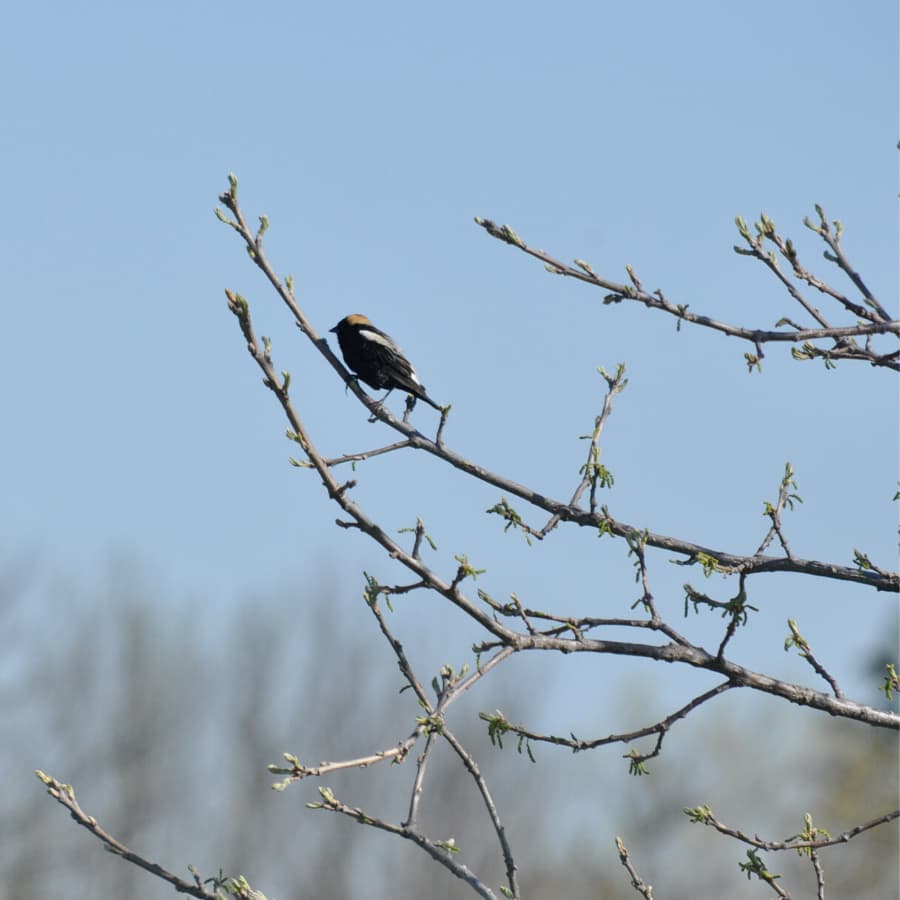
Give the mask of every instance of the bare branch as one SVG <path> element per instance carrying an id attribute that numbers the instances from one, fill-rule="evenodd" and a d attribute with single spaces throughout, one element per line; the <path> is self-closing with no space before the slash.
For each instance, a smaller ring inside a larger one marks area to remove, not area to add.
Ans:
<path id="1" fill-rule="evenodd" d="M 600 277 L 583 260 L 576 260 L 574 266 L 570 266 L 543 251 L 529 246 L 508 226 L 499 226 L 487 219 L 475 218 L 476 222 L 492 236 L 543 262 L 551 273 L 575 279 L 608 291 L 603 302 L 610 303 L 630 300 L 667 313 L 682 321 L 702 326 L 750 342 L 762 358 L 761 345 L 771 342 L 785 342 L 798 343 L 829 339 L 837 341 L 834 349 L 817 353 L 829 359 L 864 359 L 873 365 L 900 371 L 900 362 L 895 358 L 896 354 L 881 355 L 841 343 L 842 339 L 875 334 L 900 334 L 900 321 L 892 320 L 881 310 L 877 321 L 833 328 L 786 280 L 777 267 L 772 268 L 785 285 L 790 287 L 792 295 L 822 327 L 781 331 L 745 328 L 722 322 L 708 316 L 690 312 L 688 304 L 673 304 L 659 291 L 652 293 L 645 290 L 630 270 L 631 284 L 619 283 Z M 761 258 L 771 268 L 769 254 L 755 248 L 753 236 L 739 217 L 737 226 L 752 248 L 738 251 Z"/>
<path id="2" fill-rule="evenodd" d="M 778 498 L 774 506 L 767 501 L 765 505 L 765 513 L 771 520 L 771 527 L 757 551 L 757 555 L 762 554 L 767 548 L 776 534 L 789 560 L 794 558 L 782 529 L 781 517 L 785 507 L 792 509 L 795 503 L 802 503 L 802 499 L 795 493 L 797 486 L 793 479 L 794 469 L 788 461 L 785 466 L 785 473 L 780 486 Z"/>
<path id="3" fill-rule="evenodd" d="M 332 467 L 346 463 L 354 463 L 359 462 L 411 446 L 408 440 L 403 440 L 376 449 L 347 454 L 324 461 L 327 466 Z"/>
<path id="4" fill-rule="evenodd" d="M 454 750 L 475 782 L 490 816 L 491 820 L 501 847 L 506 868 L 508 886 L 512 898 L 519 898 L 520 894 L 517 876 L 517 867 L 507 838 L 506 833 L 487 785 L 474 759 L 452 733 L 444 727 L 442 734 Z"/>
<path id="5" fill-rule="evenodd" d="M 514 643 L 517 650 L 553 650 L 565 653 L 585 652 L 648 658 L 663 662 L 678 662 L 717 673 L 729 679 L 733 687 L 744 687 L 779 697 L 794 704 L 819 710 L 834 716 L 860 721 L 873 726 L 896 730 L 900 729 L 900 716 L 895 713 L 823 694 L 807 687 L 780 680 L 752 671 L 698 647 L 669 644 L 660 646 L 617 641 L 603 641 L 589 638 L 571 639 L 541 634 L 533 635 L 517 634 Z M 475 652 L 485 652 L 497 645 L 488 641 L 476 645 Z"/>
<path id="6" fill-rule="evenodd" d="M 817 850 L 812 849 L 810 852 L 810 859 L 816 876 L 817 888 L 817 900 L 825 900 L 825 883 L 824 874 Z"/>
<path id="7" fill-rule="evenodd" d="M 625 868 L 631 878 L 631 882 L 636 891 L 646 898 L 646 900 L 652 900 L 653 887 L 647 884 L 639 877 L 630 860 L 629 854 L 621 838 L 616 836 L 616 844 L 619 855 L 620 861 Z"/>
<path id="8" fill-rule="evenodd" d="M 436 743 L 436 732 L 430 731 L 426 740 L 425 748 L 417 760 L 417 770 L 416 775 L 411 793 L 409 809 L 407 819 L 402 827 L 415 828 L 417 819 L 418 809 L 421 798 L 427 764 L 432 750 Z"/>
<path id="9" fill-rule="evenodd" d="M 629 732 L 588 740 L 577 738 L 574 734 L 568 737 L 538 733 L 511 722 L 498 710 L 493 713 L 480 713 L 479 717 L 489 724 L 489 730 L 495 743 L 500 744 L 504 733 L 512 733 L 528 742 L 545 743 L 568 748 L 575 752 L 581 752 L 616 743 L 631 743 L 639 739 L 657 734 L 657 740 L 653 750 L 646 754 L 627 753 L 625 758 L 632 760 L 632 774 L 644 774 L 637 770 L 639 765 L 659 755 L 665 735 L 677 721 L 686 717 L 690 712 L 706 702 L 734 687 L 730 682 L 724 682 L 692 699 L 690 702 L 657 723 Z"/>
<path id="10" fill-rule="evenodd" d="M 804 224 L 819 235 L 828 245 L 834 257 L 826 257 L 838 265 L 851 280 L 863 296 L 867 305 L 872 308 L 882 321 L 890 321 L 890 316 L 867 287 L 859 275 L 850 264 L 845 255 L 840 240 L 844 228 L 839 221 L 835 221 L 835 230 L 832 229 L 821 206 L 817 204 L 815 208 L 819 218 L 819 226 L 814 225 L 808 218 L 804 220 Z"/>
<path id="11" fill-rule="evenodd" d="M 352 808 L 337 800 L 329 788 L 319 788 L 322 801 L 306 805 L 312 809 L 320 809 L 339 813 L 350 818 L 359 823 L 379 829 L 411 841 L 427 853 L 437 862 L 467 884 L 480 896 L 488 900 L 496 900 L 496 894 L 467 867 L 453 858 L 453 854 L 459 851 L 453 839 L 438 841 L 430 839 L 414 828 L 391 823 L 368 814 L 360 808 Z"/>
<path id="12" fill-rule="evenodd" d="M 582 479 L 576 488 L 568 504 L 570 508 L 578 508 L 584 491 L 590 488 L 589 499 L 589 509 L 592 514 L 597 512 L 597 487 L 607 487 L 612 485 L 612 477 L 600 462 L 600 453 L 599 440 L 604 426 L 612 412 L 613 398 L 627 386 L 627 379 L 624 378 L 625 365 L 620 363 L 615 374 L 610 376 L 601 366 L 598 370 L 607 383 L 608 387 L 600 414 L 596 417 L 592 434 L 586 437 L 590 442 L 586 461 L 581 470 Z M 562 516 L 555 512 L 544 527 L 533 535 L 541 540 L 560 523 Z"/>
<path id="13" fill-rule="evenodd" d="M 807 640 L 800 634 L 799 629 L 795 620 L 789 618 L 788 623 L 792 635 L 785 640 L 785 651 L 789 650 L 792 646 L 797 647 L 801 655 L 822 678 L 827 681 L 837 698 L 844 699 L 844 695 L 835 679 L 815 657 Z"/>
<path id="14" fill-rule="evenodd" d="M 196 874 L 193 882 L 186 881 L 168 871 L 158 864 L 148 860 L 127 847 L 103 829 L 93 817 L 84 812 L 76 800 L 73 787 L 63 783 L 39 770 L 35 774 L 47 788 L 47 793 L 70 812 L 73 819 L 103 843 L 104 847 L 109 851 L 172 885 L 176 892 L 207 900 L 217 900 L 221 895 L 204 887 L 200 877 Z M 225 886 L 230 879 L 225 879 L 220 886 Z"/>
<path id="15" fill-rule="evenodd" d="M 894 810 L 865 822 L 843 832 L 836 837 L 827 836 L 820 839 L 811 838 L 801 839 L 792 838 L 784 841 L 763 840 L 757 836 L 752 837 L 719 821 L 707 805 L 691 809 L 684 809 L 685 814 L 694 822 L 711 826 L 721 833 L 761 850 L 770 851 L 805 851 L 843 844 L 871 829 L 890 822 L 900 817 L 900 809 Z M 818 833 L 827 833 L 817 828 Z M 811 826 L 807 822 L 807 830 Z"/>

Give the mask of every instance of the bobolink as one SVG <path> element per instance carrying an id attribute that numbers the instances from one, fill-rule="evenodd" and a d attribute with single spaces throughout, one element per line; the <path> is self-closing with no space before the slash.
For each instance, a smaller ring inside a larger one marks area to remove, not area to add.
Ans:
<path id="1" fill-rule="evenodd" d="M 437 410 L 441 411 L 441 407 L 428 396 L 413 367 L 399 347 L 390 336 L 374 326 L 365 315 L 353 314 L 344 318 L 330 331 L 336 333 L 345 363 L 364 383 L 377 390 L 387 389 L 389 394 L 391 390 L 398 388 L 423 400 Z"/>

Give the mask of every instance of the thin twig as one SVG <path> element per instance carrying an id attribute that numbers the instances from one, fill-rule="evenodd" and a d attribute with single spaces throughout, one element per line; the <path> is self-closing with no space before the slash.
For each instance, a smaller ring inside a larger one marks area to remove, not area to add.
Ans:
<path id="1" fill-rule="evenodd" d="M 603 474 L 600 462 L 600 451 L 599 442 L 604 426 L 612 413 L 614 396 L 626 387 L 628 380 L 624 378 L 625 366 L 620 364 L 615 375 L 611 376 L 601 368 L 600 373 L 606 381 L 608 386 L 600 414 L 595 419 L 593 431 L 589 437 L 590 441 L 586 460 L 582 470 L 582 478 L 575 490 L 568 504 L 570 508 L 578 508 L 584 491 L 590 488 L 589 499 L 589 509 L 592 514 L 597 512 L 597 489 Z M 559 513 L 554 513 L 546 524 L 535 536 L 542 539 L 560 523 L 561 517 Z"/>
<path id="2" fill-rule="evenodd" d="M 362 461 L 411 446 L 408 440 L 402 440 L 376 449 L 347 454 L 324 461 L 327 466 L 332 467 L 347 463 L 353 463 Z"/>
<path id="3" fill-rule="evenodd" d="M 810 860 L 816 876 L 817 890 L 817 900 L 825 900 L 825 883 L 824 872 L 816 849 L 810 849 Z"/>
<path id="4" fill-rule="evenodd" d="M 794 469 L 789 461 L 785 466 L 785 473 L 780 484 L 778 498 L 775 505 L 766 502 L 765 511 L 771 522 L 770 528 L 756 552 L 757 557 L 765 552 L 772 540 L 777 535 L 788 559 L 795 559 L 783 531 L 781 519 L 782 514 L 785 508 L 793 508 L 794 502 L 802 502 L 801 498 L 794 492 L 797 488 L 796 483 L 793 479 Z"/>
<path id="5" fill-rule="evenodd" d="M 436 732 L 430 731 L 427 737 L 425 746 L 417 761 L 417 769 L 411 793 L 407 820 L 402 825 L 407 828 L 415 828 L 417 820 L 418 809 L 423 789 L 426 769 L 431 752 L 436 742 Z"/>
<path id="6" fill-rule="evenodd" d="M 453 840 L 437 841 L 430 839 L 416 829 L 402 825 L 395 824 L 371 815 L 359 808 L 352 808 L 337 800 L 329 789 L 320 787 L 320 794 L 323 798 L 321 802 L 306 804 L 311 808 L 336 812 L 348 817 L 359 823 L 379 829 L 411 841 L 427 853 L 437 862 L 467 884 L 480 896 L 488 900 L 497 900 L 495 893 L 466 866 L 454 860 L 454 853 L 459 851 Z"/>
<path id="7" fill-rule="evenodd" d="M 94 817 L 85 813 L 76 800 L 73 788 L 38 770 L 35 775 L 47 786 L 47 793 L 68 810 L 74 820 L 102 842 L 106 849 L 172 885 L 177 892 L 206 900 L 214 900 L 218 896 L 216 892 L 207 890 L 198 878 L 192 884 L 168 871 L 158 864 L 148 860 L 130 849 L 102 828 Z"/>
<path id="8" fill-rule="evenodd" d="M 616 836 L 616 844 L 619 855 L 620 861 L 630 876 L 632 885 L 638 893 L 642 895 L 648 900 L 652 900 L 652 895 L 653 889 L 651 885 L 646 884 L 636 871 L 630 860 L 628 851 L 621 838 Z"/>
<path id="9" fill-rule="evenodd" d="M 836 698 L 844 699 L 845 695 L 839 686 L 835 677 L 830 674 L 815 656 L 809 643 L 802 635 L 795 620 L 789 618 L 788 623 L 792 635 L 785 641 L 785 651 L 792 646 L 796 646 L 803 657 L 810 665 L 830 686 Z"/>
<path id="10" fill-rule="evenodd" d="M 517 900 L 520 896 L 517 874 L 517 868 L 507 836 L 486 782 L 473 758 L 454 735 L 444 727 L 442 734 L 454 750 L 475 782 L 482 797 L 501 847 L 506 868 L 508 886 L 513 898 Z"/>
<path id="11" fill-rule="evenodd" d="M 854 284 L 863 296 L 867 305 L 873 309 L 882 320 L 887 322 L 891 320 L 890 315 L 878 301 L 849 262 L 845 255 L 840 241 L 841 229 L 833 231 L 821 206 L 816 205 L 816 209 L 820 222 L 818 228 L 807 221 L 806 225 L 819 234 L 828 245 L 834 256 L 833 260 Z M 836 226 L 841 226 L 836 221 Z"/>
<path id="12" fill-rule="evenodd" d="M 900 809 L 894 810 L 846 830 L 836 837 L 829 837 L 818 840 L 798 840 L 776 841 L 764 840 L 756 836 L 752 837 L 719 821 L 708 807 L 699 808 L 685 811 L 694 821 L 711 826 L 721 833 L 761 850 L 770 851 L 782 851 L 818 849 L 843 844 L 871 829 L 890 822 L 900 817 Z"/>
<path id="13" fill-rule="evenodd" d="M 573 734 L 569 737 L 534 732 L 521 725 L 516 725 L 507 720 L 499 710 L 491 714 L 483 713 L 479 716 L 503 733 L 509 732 L 531 742 L 546 743 L 567 748 L 575 752 L 581 752 L 616 743 L 631 743 L 639 739 L 657 734 L 657 742 L 652 752 L 642 755 L 630 754 L 625 758 L 634 759 L 644 762 L 659 755 L 664 737 L 674 724 L 704 703 L 734 687 L 730 682 L 724 682 L 695 697 L 688 703 L 658 722 L 627 733 L 611 734 L 605 737 L 585 740 L 578 738 Z"/>

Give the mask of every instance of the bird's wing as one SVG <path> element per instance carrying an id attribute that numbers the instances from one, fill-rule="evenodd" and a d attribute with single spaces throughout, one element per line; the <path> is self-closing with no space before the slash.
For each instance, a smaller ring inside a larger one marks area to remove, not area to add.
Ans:
<path id="1" fill-rule="evenodd" d="M 378 368 L 383 371 L 386 376 L 399 387 L 409 392 L 420 396 L 424 393 L 424 389 L 413 367 L 405 357 L 401 349 L 391 337 L 373 326 L 366 326 L 359 331 L 368 340 L 367 348 L 377 363 Z"/>

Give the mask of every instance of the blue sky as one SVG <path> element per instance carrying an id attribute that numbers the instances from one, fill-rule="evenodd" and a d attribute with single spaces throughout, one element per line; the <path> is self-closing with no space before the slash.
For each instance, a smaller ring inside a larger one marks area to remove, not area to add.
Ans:
<path id="1" fill-rule="evenodd" d="M 223 299 L 226 286 L 249 297 L 259 333 L 273 336 L 276 364 L 293 372 L 295 397 L 324 450 L 333 454 L 386 441 L 296 331 L 213 208 L 229 171 L 237 172 L 245 212 L 270 216 L 269 255 L 281 273 L 293 272 L 301 302 L 321 333 L 348 312 L 364 312 L 402 343 L 435 399 L 455 404 L 446 437 L 460 452 L 557 497 L 571 494 L 603 389 L 594 368 L 627 362 L 631 380 L 608 425 L 603 458 L 617 479 L 607 503 L 615 516 L 638 525 L 736 551 L 752 552 L 766 529 L 761 513 L 790 458 L 806 503 L 787 522 L 797 553 L 847 564 L 856 545 L 891 568 L 895 558 L 897 413 L 895 377 L 848 363 L 831 373 L 771 347 L 761 375 L 747 375 L 740 344 L 628 305 L 604 307 L 600 292 L 550 276 L 539 264 L 490 239 L 472 221 L 477 214 L 510 223 L 525 240 L 567 259 L 584 258 L 607 277 L 624 280 L 625 263 L 672 300 L 730 321 L 764 328 L 795 309 L 762 268 L 734 254 L 734 216 L 768 213 L 821 274 L 838 280 L 801 222 L 817 202 L 846 225 L 846 252 L 887 307 L 897 309 L 897 11 L 892 3 L 764 2 L 749 6 L 710 3 L 370 5 L 220 4 L 20 4 L 8 12 L 1 42 L 4 124 L 2 137 L 5 326 L 2 544 L 6 558 L 35 551 L 43 569 L 99 579 L 111 556 L 132 557 L 171 592 L 228 597 L 250 585 L 334 570 L 339 584 L 355 597 L 363 569 L 400 578 L 365 540 L 331 526 L 334 515 L 311 474 L 290 468 L 280 412 L 261 386 Z M 460 551 L 489 569 L 484 586 L 500 597 L 514 590 L 538 607 L 623 612 L 635 592 L 621 547 L 598 551 L 595 538 L 559 532 L 547 548 L 530 549 L 482 512 L 499 497 L 424 458 L 375 462 L 362 470 L 358 498 L 395 528 L 423 516 L 440 544 L 436 562 L 446 573 Z M 786 617 L 806 613 L 817 643 L 845 661 L 876 638 L 895 599 L 775 577 L 758 584 L 766 628 L 738 645 L 750 664 L 775 661 L 785 676 L 808 677 L 780 651 Z M 676 612 L 685 573 L 656 556 L 659 595 Z M 467 633 L 453 611 L 439 612 L 454 636 Z M 846 633 L 846 598 L 861 614 L 858 628 Z M 414 415 L 427 431 L 433 411 L 421 406 Z"/>

